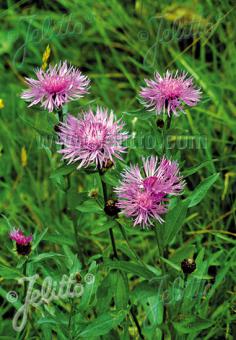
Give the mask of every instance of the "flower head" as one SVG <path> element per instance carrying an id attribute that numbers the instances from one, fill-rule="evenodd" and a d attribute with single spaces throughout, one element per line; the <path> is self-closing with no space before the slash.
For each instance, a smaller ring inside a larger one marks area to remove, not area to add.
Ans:
<path id="1" fill-rule="evenodd" d="M 162 111 L 165 112 L 166 110 L 169 117 L 172 114 L 178 116 L 178 111 L 184 112 L 183 104 L 190 106 L 195 106 L 198 102 L 200 100 L 201 92 L 200 90 L 194 87 L 192 78 L 187 76 L 187 73 L 178 74 L 178 72 L 173 75 L 168 70 L 163 77 L 157 72 L 154 76 L 154 80 L 145 80 L 147 87 L 141 88 L 140 95 L 144 101 L 144 105 L 151 111 L 156 111 L 159 115 Z"/>
<path id="2" fill-rule="evenodd" d="M 22 92 L 21 98 L 31 103 L 29 106 L 35 105 L 41 102 L 41 106 L 48 110 L 50 112 L 61 107 L 64 104 L 72 100 L 78 99 L 88 92 L 89 80 L 86 76 L 82 75 L 78 69 L 68 65 L 66 61 L 62 63 L 61 62 L 53 67 L 50 65 L 47 71 L 45 71 L 42 69 L 36 70 L 37 80 L 30 78 L 26 78 L 26 82 L 29 87 L 30 88 Z"/>
<path id="3" fill-rule="evenodd" d="M 138 224 L 144 226 L 152 225 L 153 224 L 152 220 L 156 220 L 161 223 L 163 222 L 162 216 L 167 210 L 167 204 L 169 200 L 169 195 L 176 195 L 180 194 L 184 186 L 182 179 L 179 174 L 179 168 L 177 163 L 166 159 L 163 157 L 159 164 L 156 157 L 153 156 L 143 160 L 143 170 L 142 172 L 138 165 L 132 166 L 123 172 L 120 185 L 115 189 L 118 196 L 118 201 L 117 205 L 126 216 L 134 219 L 134 225 Z"/>
<path id="4" fill-rule="evenodd" d="M 124 125 L 120 120 L 116 120 L 112 111 L 108 114 L 108 110 L 97 107 L 95 114 L 91 109 L 87 112 L 84 113 L 82 117 L 76 118 L 70 114 L 65 123 L 61 123 L 58 131 L 59 139 L 59 144 L 63 145 L 63 148 L 58 152 L 63 154 L 63 158 L 69 160 L 69 163 L 76 162 L 80 162 L 78 168 L 83 166 L 86 167 L 89 165 L 94 164 L 99 168 L 107 165 L 109 161 L 114 162 L 114 158 L 122 159 L 120 154 L 126 151 L 126 147 L 122 146 L 122 142 L 128 138 L 127 132 L 121 132 Z"/>
<path id="5" fill-rule="evenodd" d="M 10 233 L 9 235 L 11 240 L 13 240 L 18 244 L 22 245 L 26 245 L 31 242 L 33 237 L 31 236 L 33 235 L 27 236 L 25 236 L 23 232 L 21 230 L 17 229 L 13 229 Z"/>

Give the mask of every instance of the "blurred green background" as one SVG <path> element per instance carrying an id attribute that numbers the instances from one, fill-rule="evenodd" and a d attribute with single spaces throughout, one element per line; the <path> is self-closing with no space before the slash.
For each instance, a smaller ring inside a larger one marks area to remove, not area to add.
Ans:
<path id="1" fill-rule="evenodd" d="M 235 200 L 236 178 L 235 164 L 236 102 L 236 62 L 235 1 L 150 1 L 132 0 L 77 1 L 73 0 L 49 1 L 9 1 L 0 2 L 1 13 L 0 52 L 0 162 L 0 218 L 1 249 L 0 264 L 15 267 L 17 260 L 7 235 L 11 226 L 23 226 L 27 232 L 39 233 L 48 228 L 48 232 L 41 244 L 40 251 L 62 251 L 66 254 L 76 247 L 73 235 L 73 227 L 65 209 L 64 178 L 50 176 L 61 163 L 53 137 L 54 126 L 57 122 L 57 117 L 42 110 L 38 107 L 29 108 L 19 96 L 24 87 L 24 76 L 34 76 L 34 69 L 41 66 L 43 54 L 48 44 L 51 52 L 49 61 L 53 64 L 65 59 L 76 66 L 91 79 L 90 94 L 79 102 L 69 103 L 68 111 L 75 114 L 89 105 L 107 106 L 126 121 L 127 129 L 146 136 L 154 133 L 155 117 L 146 118 L 138 98 L 138 93 L 144 78 L 152 77 L 155 71 L 164 72 L 168 69 L 173 71 L 177 69 L 187 71 L 203 91 L 203 99 L 199 105 L 173 121 L 172 135 L 184 135 L 199 136 L 205 140 L 204 147 L 175 149 L 167 151 L 179 158 L 183 169 L 208 163 L 186 179 L 189 190 L 193 190 L 204 178 L 218 171 L 221 175 L 200 205 L 191 209 L 185 222 L 183 230 L 174 244 L 170 246 L 170 254 L 174 253 L 176 248 L 193 244 L 195 255 L 205 248 L 206 274 L 218 277 L 211 295 L 198 313 L 214 321 L 212 328 L 199 334 L 199 339 L 232 339 L 236 337 L 235 320 L 235 217 L 236 205 Z M 109 251 L 109 239 L 101 233 L 92 232 L 105 222 L 88 213 L 80 217 L 80 230 L 83 246 L 82 252 L 86 258 Z M 145 262 L 150 263 L 155 255 L 154 242 L 151 231 L 143 232 L 135 229 L 130 231 L 133 245 Z M 94 189 L 101 190 L 97 177 L 89 178 L 82 172 L 73 175 L 74 194 Z M 135 137 L 127 157 L 127 161 L 138 161 L 141 155 L 160 152 L 158 136 L 155 146 L 137 145 Z M 14 285 L 1 274 L 3 287 L 2 296 Z M 4 335 L 10 319 L 4 314 L 8 308 L 3 300 L 3 315 L 7 321 L 1 325 Z M 117 231 L 118 248 L 125 250 L 122 238 Z M 51 263 L 47 262 L 48 267 L 38 269 L 49 273 Z M 71 200 L 78 198 L 71 195 Z"/>

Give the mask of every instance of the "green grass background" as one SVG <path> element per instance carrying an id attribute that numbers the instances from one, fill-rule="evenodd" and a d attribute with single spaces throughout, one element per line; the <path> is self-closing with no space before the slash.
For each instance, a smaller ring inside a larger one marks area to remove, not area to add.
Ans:
<path id="1" fill-rule="evenodd" d="M 235 3 L 231 1 L 140 1 L 120 1 L 116 0 L 92 1 L 9 1 L 0 2 L 1 13 L 0 50 L 0 94 L 5 106 L 0 111 L 0 208 L 1 216 L 0 223 L 1 247 L 0 264 L 15 269 L 18 260 L 8 236 L 10 226 L 23 226 L 27 231 L 38 234 L 49 228 L 37 250 L 37 254 L 51 252 L 67 255 L 69 260 L 58 261 L 48 258 L 34 266 L 43 275 L 53 272 L 58 277 L 71 266 L 71 259 L 76 248 L 72 224 L 65 208 L 64 177 L 49 177 L 61 163 L 51 136 L 57 120 L 54 114 L 48 114 L 37 107 L 29 108 L 19 97 L 24 86 L 24 76 L 33 76 L 35 67 L 41 67 L 43 54 L 48 44 L 51 49 L 50 62 L 55 63 L 65 59 L 81 69 L 91 80 L 91 90 L 89 95 L 81 101 L 69 103 L 69 111 L 75 113 L 90 105 L 102 105 L 114 110 L 117 115 L 125 119 L 128 130 L 147 136 L 154 133 L 155 117 L 145 118 L 145 112 L 133 112 L 142 108 L 137 97 L 144 78 L 151 77 L 155 71 L 164 72 L 168 69 L 174 71 L 178 69 L 189 72 L 203 92 L 203 99 L 199 105 L 173 121 L 173 134 L 201 136 L 206 140 L 205 147 L 198 149 L 168 150 L 180 159 L 182 170 L 208 162 L 200 170 L 187 178 L 188 190 L 192 190 L 205 178 L 216 172 L 220 172 L 220 177 L 199 205 L 190 209 L 182 231 L 170 246 L 170 254 L 174 255 L 177 249 L 182 249 L 182 256 L 204 254 L 205 275 L 216 276 L 210 295 L 197 306 L 193 301 L 186 312 L 175 316 L 175 322 L 185 320 L 186 315 L 197 315 L 213 321 L 210 327 L 192 335 L 175 329 L 176 337 L 207 339 L 232 339 L 236 337 L 235 320 L 235 209 L 236 173 L 235 169 L 236 91 Z M 81 250 L 88 264 L 92 262 L 93 256 L 108 255 L 111 250 L 106 232 L 98 232 L 105 222 L 103 218 L 97 219 L 94 214 L 85 213 L 80 215 L 79 232 L 82 241 Z M 152 264 L 156 256 L 156 245 L 151 231 L 129 230 L 130 242 L 144 262 Z M 5 293 L 17 285 L 2 268 L 1 285 L 2 306 L 0 331 L 4 340 L 15 336 L 11 328 L 12 308 L 5 300 Z M 73 174 L 73 191 L 70 201 L 77 200 L 76 192 L 82 192 L 101 188 L 97 177 L 88 177 L 82 172 Z M 139 161 L 141 155 L 148 155 L 154 152 L 160 153 L 159 138 L 152 148 L 138 146 L 136 139 L 127 156 L 127 161 Z M 28 326 L 26 335 L 31 338 L 50 338 L 51 331 L 38 325 L 33 329 Z M 119 232 L 115 230 L 119 250 L 129 258 L 128 249 Z M 65 303 L 59 312 L 62 324 L 66 319 L 66 312 L 70 307 Z M 22 164 L 22 148 L 27 152 L 27 165 Z M 114 331 L 107 338 L 126 338 Z M 134 331 L 130 325 L 126 334 L 131 337 Z M 91 306 L 82 314 L 86 321 L 88 311 L 95 307 Z M 133 278 L 130 290 L 134 289 L 137 278 Z M 140 322 L 144 312 L 141 306 L 139 312 Z M 149 338 L 159 338 L 155 333 L 150 333 Z M 98 275 L 101 281 L 102 269 Z"/>

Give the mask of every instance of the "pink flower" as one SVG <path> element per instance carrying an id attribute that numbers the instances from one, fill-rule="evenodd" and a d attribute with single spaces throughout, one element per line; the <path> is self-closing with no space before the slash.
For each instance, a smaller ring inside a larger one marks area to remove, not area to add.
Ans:
<path id="1" fill-rule="evenodd" d="M 25 236 L 21 230 L 17 229 L 13 229 L 10 233 L 9 235 L 11 240 L 13 240 L 18 244 L 22 245 L 26 245 L 31 242 L 33 237 L 31 236 L 33 235 L 27 236 Z"/>
<path id="2" fill-rule="evenodd" d="M 168 117 L 172 114 L 178 116 L 178 111 L 184 112 L 183 104 L 190 106 L 195 106 L 200 99 L 201 91 L 193 86 L 193 78 L 187 77 L 187 73 L 183 73 L 178 76 L 178 71 L 173 75 L 168 70 L 163 77 L 157 72 L 154 76 L 154 80 L 145 80 L 147 87 L 141 88 L 140 96 L 144 99 L 143 104 L 151 111 L 156 111 L 157 115 L 167 110 Z"/>
<path id="3" fill-rule="evenodd" d="M 69 163 L 76 162 L 80 162 L 77 168 L 86 167 L 89 165 L 94 164 L 99 168 L 106 166 L 108 161 L 114 161 L 114 157 L 122 160 L 120 154 L 126 151 L 126 147 L 122 146 L 122 142 L 128 138 L 127 132 L 121 132 L 124 125 L 120 120 L 115 120 L 115 117 L 112 111 L 108 114 L 108 110 L 97 107 L 96 111 L 94 114 L 91 109 L 81 117 L 77 118 L 71 115 L 69 115 L 65 123 L 61 123 L 59 127 L 59 144 L 63 145 L 63 148 L 58 152 L 64 154 L 63 158 L 69 160 Z"/>
<path id="4" fill-rule="evenodd" d="M 37 80 L 30 78 L 25 78 L 27 84 L 30 88 L 22 92 L 21 98 L 22 98 L 31 103 L 29 106 L 35 105 L 41 102 L 41 106 L 48 110 L 50 112 L 61 107 L 64 104 L 72 100 L 78 99 L 88 92 L 89 80 L 86 76 L 82 75 L 80 71 L 72 66 L 68 66 L 65 60 L 62 64 L 61 62 L 53 67 L 50 65 L 47 71 L 40 69 L 36 71 Z"/>
<path id="5" fill-rule="evenodd" d="M 170 195 L 178 195 L 183 191 L 184 183 L 179 174 L 179 168 L 177 163 L 166 159 L 163 157 L 159 164 L 156 157 L 153 156 L 143 160 L 143 171 L 141 171 L 138 165 L 132 166 L 123 172 L 120 184 L 115 190 L 118 196 L 118 201 L 117 205 L 126 216 L 134 219 L 134 225 L 142 225 L 143 227 L 148 226 L 153 224 L 152 220 L 156 220 L 161 223 L 163 222 L 162 216 L 167 210 L 167 205 Z"/>

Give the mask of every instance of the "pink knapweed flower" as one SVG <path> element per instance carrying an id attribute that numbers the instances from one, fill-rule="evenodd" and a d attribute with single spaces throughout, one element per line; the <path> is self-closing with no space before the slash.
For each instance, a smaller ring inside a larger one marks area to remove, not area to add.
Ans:
<path id="1" fill-rule="evenodd" d="M 167 111 L 168 117 L 172 114 L 178 117 L 178 111 L 184 112 L 184 104 L 191 106 L 195 106 L 200 99 L 201 91 L 193 86 L 193 79 L 185 73 L 178 74 L 178 70 L 174 75 L 168 71 L 163 77 L 157 72 L 154 76 L 154 80 L 149 80 L 145 79 L 147 87 L 141 87 L 140 95 L 143 100 L 143 104 L 151 111 L 156 111 L 157 114 Z"/>
<path id="2" fill-rule="evenodd" d="M 153 220 L 156 220 L 161 223 L 163 222 L 162 216 L 167 210 L 167 206 L 170 195 L 177 195 L 182 192 L 184 185 L 182 178 L 179 174 L 178 162 L 170 161 L 163 157 L 158 165 L 158 158 L 153 156 L 143 160 L 143 169 L 141 170 L 138 165 L 132 166 L 123 172 L 120 184 L 115 190 L 119 199 L 117 205 L 119 207 L 126 217 L 134 218 L 134 225 L 149 226 L 153 224 Z"/>
<path id="3" fill-rule="evenodd" d="M 107 165 L 108 161 L 114 161 L 114 158 L 122 159 L 120 154 L 126 151 L 126 147 L 122 146 L 122 142 L 128 138 L 127 132 L 121 132 L 124 125 L 120 120 L 116 120 L 112 110 L 109 114 L 108 109 L 97 107 L 95 114 L 90 108 L 87 112 L 83 113 L 81 117 L 76 118 L 69 114 L 67 120 L 59 125 L 59 129 L 58 133 L 59 137 L 59 144 L 63 145 L 62 149 L 57 152 L 63 154 L 63 158 L 69 160 L 69 163 L 75 162 L 79 162 L 78 168 L 85 167 L 94 163 L 99 169 Z"/>
<path id="4" fill-rule="evenodd" d="M 31 236 L 33 235 L 27 236 L 25 236 L 23 232 L 21 230 L 17 229 L 14 229 L 10 232 L 9 237 L 10 235 L 10 239 L 14 240 L 17 244 L 24 245 L 26 245 L 31 242 L 33 237 Z"/>
<path id="5" fill-rule="evenodd" d="M 37 80 L 30 78 L 25 78 L 27 84 L 30 88 L 22 92 L 21 98 L 32 103 L 28 106 L 32 106 L 41 103 L 41 106 L 48 110 L 50 112 L 61 107 L 64 104 L 72 100 L 78 99 L 88 92 L 89 79 L 85 76 L 76 68 L 68 65 L 66 61 L 58 63 L 54 67 L 49 64 L 49 68 L 45 71 L 41 69 L 37 70 L 36 71 Z"/>

